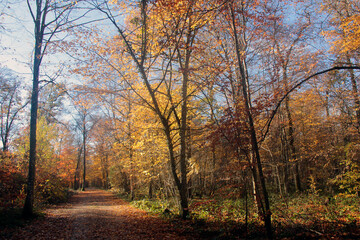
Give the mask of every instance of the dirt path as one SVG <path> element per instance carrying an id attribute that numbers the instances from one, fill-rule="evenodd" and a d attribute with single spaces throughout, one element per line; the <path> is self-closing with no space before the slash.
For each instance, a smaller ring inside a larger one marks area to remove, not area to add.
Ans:
<path id="1" fill-rule="evenodd" d="M 23 228 L 17 230 L 10 239 L 106 239 L 139 239 L 143 240 L 148 239 L 192 239 L 191 235 L 185 236 L 181 234 L 180 230 L 174 230 L 173 226 L 154 216 L 152 216 L 141 210 L 134 208 L 124 201 L 115 197 L 111 193 L 101 190 L 90 190 L 74 195 L 69 203 L 47 210 L 45 218 L 36 220 L 31 224 Z"/>

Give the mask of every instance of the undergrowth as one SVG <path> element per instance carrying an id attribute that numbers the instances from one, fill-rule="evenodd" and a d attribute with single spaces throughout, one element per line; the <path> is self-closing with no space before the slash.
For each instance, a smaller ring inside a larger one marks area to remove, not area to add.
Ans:
<path id="1" fill-rule="evenodd" d="M 284 238 L 297 239 L 306 238 L 313 239 L 331 237 L 340 238 L 360 238 L 360 203 L 359 198 L 347 198 L 343 197 L 331 198 L 314 194 L 298 194 L 287 198 L 273 197 L 271 199 L 272 221 L 274 230 L 278 238 Z M 230 239 L 240 237 L 257 238 L 262 236 L 265 232 L 261 219 L 258 215 L 255 207 L 252 201 L 248 203 L 246 212 L 246 202 L 242 199 L 194 199 L 190 201 L 191 220 L 193 224 L 199 231 L 210 232 L 215 232 L 219 236 L 225 236 Z M 173 200 L 169 201 L 160 199 L 143 199 L 130 202 L 136 207 L 152 213 L 159 214 L 171 219 L 178 218 L 179 214 L 177 206 Z"/>
<path id="2" fill-rule="evenodd" d="M 173 215 L 174 216 L 179 215 L 179 212 L 178 207 L 175 201 L 175 200 L 155 199 L 140 199 L 142 200 L 137 200 L 131 201 L 131 204 L 136 207 L 151 213 L 159 214 L 163 214 L 165 216 L 169 215 Z"/>

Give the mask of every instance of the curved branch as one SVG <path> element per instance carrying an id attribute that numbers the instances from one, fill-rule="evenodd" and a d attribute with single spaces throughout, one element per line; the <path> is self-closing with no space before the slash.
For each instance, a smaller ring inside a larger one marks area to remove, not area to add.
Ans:
<path id="1" fill-rule="evenodd" d="M 282 103 L 285 99 L 291 93 L 303 84 L 314 77 L 315 77 L 322 74 L 336 70 L 342 70 L 355 69 L 360 70 L 360 66 L 343 66 L 341 67 L 337 66 L 318 72 L 317 72 L 304 79 L 295 85 L 288 91 L 284 94 L 284 96 L 280 99 L 275 108 L 272 112 L 271 115 L 263 129 L 265 129 L 265 132 L 262 137 L 259 141 L 259 143 L 265 140 L 267 134 L 268 134 L 270 127 L 271 124 L 278 110 Z"/>

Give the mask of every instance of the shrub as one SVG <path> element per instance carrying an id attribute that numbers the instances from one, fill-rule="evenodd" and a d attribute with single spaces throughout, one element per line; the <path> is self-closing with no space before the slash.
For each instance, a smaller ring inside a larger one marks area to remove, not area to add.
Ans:
<path id="1" fill-rule="evenodd" d="M 11 164 L 10 165 L 9 159 L 5 159 L 2 155 L 2 159 L 0 161 L 0 208 L 13 208 L 22 206 L 23 201 L 25 197 L 25 190 L 24 192 L 26 182 L 26 178 L 22 172 L 17 168 Z"/>
<path id="2" fill-rule="evenodd" d="M 40 179 L 38 184 L 37 187 L 38 201 L 41 203 L 55 204 L 67 201 L 69 196 L 68 188 L 68 184 L 55 176 L 51 175 L 51 176 L 45 179 Z"/>

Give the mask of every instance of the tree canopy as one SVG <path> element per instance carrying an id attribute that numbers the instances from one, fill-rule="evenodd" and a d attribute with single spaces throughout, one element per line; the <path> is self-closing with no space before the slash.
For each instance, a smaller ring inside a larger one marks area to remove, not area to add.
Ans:
<path id="1" fill-rule="evenodd" d="M 1 201 L 2 207 L 22 203 L 26 191 L 24 215 L 31 215 L 33 206 L 45 202 L 55 202 L 63 197 L 67 188 L 99 187 L 119 191 L 133 199 L 144 198 L 166 200 L 169 207 L 173 202 L 182 218 L 187 219 L 205 209 L 209 201 L 232 200 L 242 202 L 235 208 L 243 210 L 234 222 L 247 227 L 255 217 L 263 222 L 266 236 L 271 240 L 277 232 L 275 228 L 282 224 L 278 205 L 284 203 L 289 208 L 289 199 L 304 195 L 319 198 L 358 199 L 360 195 L 359 161 L 360 143 L 360 98 L 359 94 L 360 6 L 358 1 L 305 1 L 159 0 L 118 1 L 114 0 L 68 1 L 27 1 L 27 12 L 33 20 L 34 34 L 32 54 L 32 87 L 4 67 L 0 69 L 1 133 L 2 141 L 1 172 L 11 171 L 19 175 L 11 189 L 14 195 L 8 195 Z M 219 211 L 214 206 L 212 214 L 225 220 Z M 11 176 L 2 177 L 10 190 Z M 358 227 L 360 221 L 359 216 L 354 218 Z M 353 208 L 351 214 L 360 213 Z"/>

